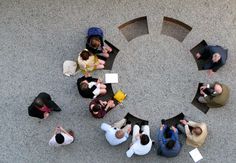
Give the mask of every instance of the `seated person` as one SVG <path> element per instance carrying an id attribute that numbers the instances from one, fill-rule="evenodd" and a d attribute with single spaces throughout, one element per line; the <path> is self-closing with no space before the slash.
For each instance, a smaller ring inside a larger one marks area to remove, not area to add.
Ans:
<path id="1" fill-rule="evenodd" d="M 227 51 L 220 46 L 205 46 L 200 52 L 196 54 L 196 58 L 199 59 L 206 60 L 207 62 L 203 67 L 204 70 L 208 69 L 208 74 L 211 75 L 215 72 L 226 63 L 227 55 Z"/>
<path id="2" fill-rule="evenodd" d="M 87 49 L 85 49 L 79 54 L 78 59 L 78 64 L 81 71 L 85 76 L 90 76 L 90 73 L 94 71 L 95 70 L 99 69 L 103 69 L 104 67 L 105 61 L 104 61 L 100 59 L 95 55 L 91 54 Z"/>
<path id="3" fill-rule="evenodd" d="M 112 126 L 106 123 L 102 123 L 101 125 L 101 129 L 106 132 L 105 135 L 106 139 L 109 143 L 109 144 L 114 146 L 117 145 L 118 145 L 124 142 L 128 139 L 130 131 L 131 131 L 131 125 L 129 121 L 128 123 L 126 119 L 123 119 L 113 124 Z"/>
<path id="4" fill-rule="evenodd" d="M 144 155 L 148 154 L 151 149 L 152 145 L 152 141 L 150 137 L 150 129 L 148 125 L 142 125 L 141 128 L 141 134 L 140 131 L 140 127 L 136 124 L 135 126 L 134 124 L 133 131 L 132 142 L 129 149 L 126 153 L 127 157 L 131 157 L 133 154 L 140 155 Z"/>
<path id="5" fill-rule="evenodd" d="M 101 95 L 106 94 L 107 90 L 106 92 L 106 85 L 103 84 L 100 80 L 96 78 L 88 77 L 82 76 L 84 77 L 79 78 L 77 81 L 77 85 L 80 95 L 85 98 L 95 98 L 99 95 Z"/>
<path id="6" fill-rule="evenodd" d="M 200 87 L 200 95 L 201 95 L 198 99 L 199 102 L 201 103 L 205 103 L 208 107 L 212 108 L 221 107 L 225 105 L 229 97 L 229 89 L 226 85 L 216 82 L 213 84 L 202 84 L 204 85 Z"/>
<path id="7" fill-rule="evenodd" d="M 49 144 L 50 146 L 59 147 L 59 146 L 71 144 L 74 140 L 74 132 L 71 130 L 67 131 L 60 126 L 57 126 L 55 130 L 52 138 L 50 139 Z"/>
<path id="8" fill-rule="evenodd" d="M 198 147 L 202 146 L 205 141 L 205 140 L 207 136 L 207 127 L 205 123 L 199 123 L 191 121 L 181 120 L 180 119 L 181 124 L 178 124 L 177 127 L 179 130 L 180 131 L 185 134 L 187 138 L 186 141 L 187 144 L 193 147 Z"/>
<path id="9" fill-rule="evenodd" d="M 40 119 L 44 119 L 48 118 L 49 114 L 53 111 L 61 111 L 61 110 L 54 101 L 53 102 L 49 94 L 42 92 L 35 98 L 33 102 L 28 108 L 28 112 L 29 116 L 40 118 Z"/>
<path id="10" fill-rule="evenodd" d="M 113 50 L 109 47 L 107 46 L 106 48 L 104 45 L 103 37 L 103 33 L 102 29 L 101 29 L 97 27 L 91 27 L 90 29 L 89 27 L 87 38 L 86 47 L 91 53 L 96 54 L 101 54 L 106 58 L 110 57 L 108 53 L 112 51 Z"/>
<path id="11" fill-rule="evenodd" d="M 160 155 L 167 157 L 174 157 L 178 155 L 181 149 L 181 147 L 178 136 L 178 131 L 173 125 L 171 128 L 167 127 L 167 125 L 162 124 L 159 130 L 158 139 L 158 147 L 157 154 Z"/>
<path id="12" fill-rule="evenodd" d="M 92 100 L 89 106 L 89 109 L 91 113 L 94 118 L 103 118 L 109 111 L 115 107 L 114 101 L 112 100 L 104 101 L 97 99 L 93 99 L 95 100 Z"/>

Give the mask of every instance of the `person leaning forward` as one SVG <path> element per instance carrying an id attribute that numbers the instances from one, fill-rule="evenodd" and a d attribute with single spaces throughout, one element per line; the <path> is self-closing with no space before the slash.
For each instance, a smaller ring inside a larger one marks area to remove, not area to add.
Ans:
<path id="1" fill-rule="evenodd" d="M 78 90 L 81 96 L 85 98 L 95 98 L 99 95 L 101 94 L 105 94 L 107 92 L 106 89 L 106 85 L 103 84 L 100 80 L 96 78 L 88 77 L 82 76 L 84 77 L 82 77 L 77 80 L 77 84 Z"/>
<path id="2" fill-rule="evenodd" d="M 181 124 L 178 124 L 177 127 L 182 133 L 186 134 L 187 140 L 186 138 L 186 143 L 191 146 L 195 147 L 199 147 L 203 145 L 207 136 L 207 127 L 205 123 L 199 123 L 191 121 L 181 120 L 180 119 Z"/>
<path id="3" fill-rule="evenodd" d="M 170 127 L 169 127 L 163 123 L 162 124 L 159 130 L 158 137 L 158 143 L 157 154 L 162 156 L 169 157 L 174 157 L 178 155 L 181 149 L 181 145 L 180 144 L 178 135 L 178 131 L 174 126 Z"/>
<path id="4" fill-rule="evenodd" d="M 208 107 L 213 108 L 221 107 L 225 105 L 229 97 L 229 89 L 226 85 L 216 82 L 212 84 L 202 84 L 204 85 L 200 87 L 200 92 L 201 96 L 198 99 L 199 102 L 201 103 L 205 103 Z"/>
<path id="5" fill-rule="evenodd" d="M 129 149 L 126 153 L 127 157 L 131 157 L 133 154 L 140 155 L 145 155 L 149 153 L 151 149 L 152 145 L 152 141 L 150 137 L 150 129 L 148 125 L 141 125 L 141 134 L 140 132 L 140 128 L 136 123 L 133 128 L 133 133 L 132 142 Z"/>
<path id="6" fill-rule="evenodd" d="M 113 146 L 118 145 L 124 142 L 128 139 L 130 131 L 131 131 L 131 125 L 129 121 L 128 123 L 126 119 L 123 119 L 117 122 L 112 125 L 110 125 L 106 123 L 102 123 L 101 125 L 101 129 L 106 132 L 105 135 L 106 139 L 109 143 L 109 144 Z"/>
<path id="7" fill-rule="evenodd" d="M 28 112 L 29 116 L 36 117 L 42 119 L 44 119 L 48 118 L 51 112 L 54 111 L 58 112 L 61 111 L 61 110 L 57 104 L 53 101 L 52 100 L 50 95 L 44 92 L 41 92 L 34 100 L 32 104 L 28 107 Z"/>
<path id="8" fill-rule="evenodd" d="M 202 68 L 205 70 L 208 69 L 208 73 L 210 76 L 226 63 L 227 57 L 227 50 L 222 47 L 217 45 L 218 46 L 207 46 L 202 49 L 201 50 L 200 52 L 195 55 L 196 59 L 201 60 L 205 60 L 206 62 L 203 66 Z"/>

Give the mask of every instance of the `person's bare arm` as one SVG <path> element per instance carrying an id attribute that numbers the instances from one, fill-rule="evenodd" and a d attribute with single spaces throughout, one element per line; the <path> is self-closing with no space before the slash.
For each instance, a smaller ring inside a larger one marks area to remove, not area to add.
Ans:
<path id="1" fill-rule="evenodd" d="M 60 127 L 61 131 L 67 135 L 71 137 L 72 137 L 64 128 Z"/>

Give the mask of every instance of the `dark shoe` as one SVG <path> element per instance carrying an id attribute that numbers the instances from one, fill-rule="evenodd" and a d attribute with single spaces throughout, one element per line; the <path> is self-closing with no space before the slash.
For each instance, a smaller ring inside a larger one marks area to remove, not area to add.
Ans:
<path id="1" fill-rule="evenodd" d="M 57 108 L 53 108 L 53 111 L 58 112 L 62 111 L 61 110 L 58 106 Z"/>

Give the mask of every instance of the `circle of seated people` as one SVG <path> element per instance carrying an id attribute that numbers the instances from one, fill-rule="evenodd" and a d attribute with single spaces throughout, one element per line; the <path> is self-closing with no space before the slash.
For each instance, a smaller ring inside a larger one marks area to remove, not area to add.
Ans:
<path id="1" fill-rule="evenodd" d="M 126 153 L 127 157 L 131 157 L 133 154 L 140 155 L 145 155 L 149 153 L 155 141 L 157 149 L 157 154 L 167 157 L 176 157 L 180 151 L 182 146 L 179 140 L 179 133 L 182 133 L 186 138 L 186 144 L 195 147 L 199 147 L 203 145 L 207 136 L 207 127 L 205 123 L 198 123 L 185 118 L 185 117 L 182 113 L 168 120 L 162 120 L 161 125 L 157 132 L 156 141 L 152 140 L 150 134 L 150 129 L 147 121 L 134 116 L 132 114 L 128 113 L 124 118 L 111 125 L 104 123 L 101 124 L 101 128 L 105 133 L 105 137 L 109 144 L 113 146 L 118 145 L 128 140 L 129 136 L 132 135 L 132 141 Z M 125 94 L 120 93 L 118 99 L 112 92 L 106 99 L 102 99 L 102 96 L 107 94 L 107 87 L 100 79 L 94 78 L 91 75 L 94 70 L 100 69 L 104 68 L 105 61 L 109 56 L 113 49 L 104 45 L 102 29 L 95 27 L 88 29 L 88 38 L 86 44 L 86 48 L 79 55 L 76 65 L 72 62 L 63 63 L 63 73 L 67 75 L 74 75 L 78 69 L 85 75 L 77 80 L 78 91 L 82 97 L 93 99 L 89 105 L 89 110 L 94 118 L 102 118 L 111 110 L 125 98 Z M 229 88 L 223 84 L 217 82 L 213 84 L 202 84 L 199 88 L 199 97 L 197 98 L 198 102 L 203 103 L 210 107 L 220 107 L 226 104 L 229 97 Z M 218 70 L 221 66 L 225 64 L 227 57 L 223 48 L 219 46 L 207 46 L 195 55 L 197 60 L 206 60 L 206 62 L 202 69 L 209 69 L 209 74 L 211 75 Z M 35 98 L 33 102 L 28 108 L 28 112 L 30 116 L 42 119 L 48 118 L 52 111 L 61 111 L 60 107 L 55 103 L 47 93 L 42 92 Z M 51 139 L 49 145 L 54 146 L 58 146 L 70 144 L 74 141 L 74 132 L 71 130 L 67 131 L 60 126 L 57 126 Z"/>

